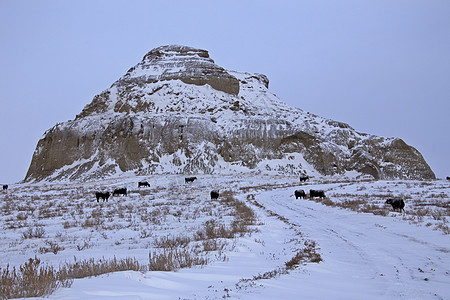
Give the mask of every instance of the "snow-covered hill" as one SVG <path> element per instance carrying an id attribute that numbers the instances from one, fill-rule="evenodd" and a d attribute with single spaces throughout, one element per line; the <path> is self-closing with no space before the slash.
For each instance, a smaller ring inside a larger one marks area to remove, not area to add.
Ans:
<path id="1" fill-rule="evenodd" d="M 449 220 L 450 183 L 446 181 L 392 181 L 356 180 L 340 176 L 319 178 L 301 184 L 296 176 L 241 175 L 201 175 L 192 183 L 185 183 L 185 176 L 175 175 L 134 176 L 130 175 L 85 183 L 52 183 L 46 182 L 17 184 L 0 193 L 0 221 L 2 225 L 0 236 L 0 268 L 23 265 L 29 258 L 37 257 L 42 263 L 57 267 L 82 261 L 132 258 L 148 269 L 142 271 L 124 271 L 75 280 L 69 287 L 59 287 L 48 299 L 218 299 L 229 297 L 236 299 L 328 299 L 448 299 L 450 275 Z M 152 257 L 182 250 L 207 261 L 206 265 L 196 265 L 173 272 L 163 271 L 148 271 Z M 295 199 L 293 192 L 297 189 L 324 189 L 327 199 Z M 123 187 L 128 188 L 128 196 L 112 196 L 108 202 L 96 202 L 94 191 L 109 191 Z M 392 212 L 392 208 L 384 203 L 387 198 L 402 196 L 406 202 L 405 213 Z M 220 188 L 219 200 L 210 200 L 209 191 Z M 138 181 L 148 181 L 151 186 L 138 188 Z M 254 216 L 243 208 L 243 204 L 253 211 Z"/>
<path id="2" fill-rule="evenodd" d="M 213 62 L 207 51 L 183 46 L 171 45 L 154 49 L 109 88 L 94 98 L 75 119 L 57 125 L 47 131 L 38 143 L 26 177 L 26 181 L 41 180 L 88 180 L 120 175 L 125 172 L 131 172 L 136 175 L 161 174 L 223 174 L 247 172 L 262 174 L 295 174 L 324 175 L 343 174 L 353 171 L 383 179 L 396 178 L 418 179 L 436 177 L 418 151 L 397 138 L 385 138 L 357 132 L 349 125 L 320 117 L 289 106 L 268 90 L 269 80 L 265 75 L 225 70 Z"/>

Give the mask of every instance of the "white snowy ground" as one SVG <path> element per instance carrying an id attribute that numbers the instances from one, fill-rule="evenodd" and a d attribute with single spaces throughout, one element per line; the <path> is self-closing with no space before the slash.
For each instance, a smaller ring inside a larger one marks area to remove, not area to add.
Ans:
<path id="1" fill-rule="evenodd" d="M 328 179 L 318 179 L 299 188 L 295 177 L 263 176 L 200 176 L 195 186 L 184 186 L 181 176 L 161 177 L 150 177 L 150 183 L 160 181 L 158 189 L 152 190 L 157 196 L 131 194 L 128 199 L 116 199 L 111 201 L 125 201 L 124 205 L 145 199 L 164 202 L 162 190 L 173 189 L 194 193 L 199 207 L 211 201 L 202 193 L 218 186 L 233 191 L 237 198 L 246 202 L 258 214 L 258 231 L 235 239 L 225 248 L 225 259 L 214 260 L 206 266 L 180 270 L 176 272 L 144 272 L 124 271 L 74 281 L 71 287 L 58 289 L 49 299 L 218 299 L 226 297 L 239 299 L 450 299 L 450 235 L 444 232 L 449 216 L 450 183 L 445 181 L 402 181 L 338 182 Z M 49 263 L 56 264 L 74 255 L 78 257 L 125 256 L 136 256 L 141 262 L 152 248 L 152 241 L 140 242 L 138 238 L 123 238 L 118 246 L 116 234 L 127 235 L 123 230 L 107 231 L 108 238 L 97 238 L 91 227 L 84 230 L 79 226 L 77 236 L 90 235 L 91 248 L 78 252 L 67 240 L 76 239 L 67 233 L 65 244 L 58 240 L 66 248 L 57 254 L 46 253 L 41 255 L 35 250 L 40 242 L 35 240 L 31 244 L 23 241 L 26 246 L 20 249 L 20 233 L 24 227 L 6 230 L 7 219 L 2 215 L 1 256 L 1 267 L 9 263 L 16 265 L 35 255 Z M 402 195 L 407 199 L 406 215 L 391 212 L 386 216 L 361 213 L 293 197 L 293 190 L 298 189 L 323 188 L 331 201 L 339 202 L 358 197 L 383 207 L 384 197 Z M 283 266 L 298 250 L 304 248 L 304 241 L 315 241 L 323 262 L 303 264 L 285 274 L 279 274 L 268 279 L 256 279 L 260 275 Z M 152 235 L 165 234 L 171 230 L 175 232 L 184 225 L 175 219 L 170 218 Z M 56 220 L 47 223 L 48 239 L 52 238 L 52 227 L 60 226 Z M 50 194 L 46 200 L 58 201 L 59 194 Z M 25 189 L 25 185 L 16 185 L 9 193 Z M 127 178 L 129 186 L 142 178 Z M 29 186 L 29 190 L 43 190 L 38 188 Z M 133 247 L 123 247 L 127 243 L 132 243 Z M 425 205 L 432 207 L 424 212 Z"/>

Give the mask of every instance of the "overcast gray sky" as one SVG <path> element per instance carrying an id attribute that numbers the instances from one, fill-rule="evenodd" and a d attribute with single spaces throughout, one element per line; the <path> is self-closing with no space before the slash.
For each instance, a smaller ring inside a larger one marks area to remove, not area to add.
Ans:
<path id="1" fill-rule="evenodd" d="M 438 177 L 450 176 L 450 0 L 374 0 L 244 1 L 169 1 L 103 0 L 45 1 L 0 0 L 0 130 L 0 183 L 14 183 L 24 178 L 37 143 L 45 131 L 58 123 L 73 119 L 94 96 L 108 87 L 131 67 L 138 63 L 149 50 L 162 45 L 179 44 L 206 49 L 217 64 L 227 69 L 263 73 L 269 77 L 271 91 L 288 104 L 322 116 L 347 123 L 359 131 L 387 137 L 400 137 L 420 151 Z"/>

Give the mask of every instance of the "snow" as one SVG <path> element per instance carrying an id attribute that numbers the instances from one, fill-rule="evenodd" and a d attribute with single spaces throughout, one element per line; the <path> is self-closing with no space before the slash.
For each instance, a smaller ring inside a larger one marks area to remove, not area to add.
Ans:
<path id="1" fill-rule="evenodd" d="M 413 227 L 395 219 L 352 212 L 340 209 L 330 208 L 307 201 L 286 201 L 286 195 L 276 192 L 267 192 L 263 203 L 269 207 L 276 207 L 278 212 L 290 220 L 301 222 L 301 231 L 316 241 L 320 245 L 324 262 L 318 265 L 312 265 L 307 268 L 308 274 L 296 274 L 297 279 L 308 282 L 303 285 L 310 288 L 305 291 L 300 288 L 296 295 L 307 298 L 322 298 L 329 297 L 347 299 L 385 299 L 403 297 L 410 299 L 420 299 L 431 298 L 436 294 L 446 298 L 450 295 L 449 276 L 449 254 L 448 241 L 448 237 L 424 227 Z M 325 294 L 317 290 L 324 290 Z"/>
<path id="2" fill-rule="evenodd" d="M 254 175 L 195 175 L 199 178 L 191 184 L 185 184 L 182 175 L 136 177 L 127 173 L 115 178 L 82 183 L 31 183 L 11 185 L 9 190 L 0 194 L 2 206 L 0 218 L 3 229 L 0 235 L 0 267 L 19 265 L 35 255 L 47 263 L 57 266 L 61 262 L 93 257 L 134 257 L 145 264 L 149 252 L 156 250 L 154 240 L 158 237 L 193 233 L 201 224 L 212 218 L 225 224 L 232 222 L 232 218 L 220 203 L 209 200 L 209 191 L 214 188 L 231 191 L 255 211 L 258 220 L 251 233 L 230 239 L 221 254 L 216 251 L 206 254 L 210 259 L 209 264 L 170 272 L 155 271 L 147 272 L 124 271 L 94 277 L 75 280 L 70 288 L 60 288 L 47 299 L 218 299 L 226 297 L 240 299 L 450 299 L 450 250 L 449 235 L 439 228 L 448 223 L 448 209 L 450 194 L 450 183 L 446 181 L 376 181 L 353 177 L 356 173 L 346 177 L 316 177 L 301 186 L 296 176 Z M 405 214 L 390 212 L 384 216 L 324 205 L 320 200 L 294 199 L 293 190 L 325 189 L 329 201 L 338 203 L 357 198 L 382 207 L 385 196 L 400 195 L 406 198 Z M 281 268 L 304 246 L 306 241 L 314 241 L 323 261 L 302 263 L 293 270 L 264 279 L 256 279 L 260 275 Z M 80 223 L 94 212 L 113 211 L 116 207 L 122 209 L 123 216 L 110 215 L 101 228 L 79 226 L 63 228 L 63 222 L 73 220 Z M 130 190 L 127 197 L 112 197 L 108 203 L 97 203 L 91 193 L 98 189 L 110 189 L 124 186 Z M 24 239 L 22 233 L 25 228 L 43 225 L 47 234 L 44 238 Z M 65 248 L 56 254 L 38 252 L 46 240 L 54 241 Z M 145 223 L 141 218 L 143 209 L 150 215 L 160 210 L 159 223 Z M 151 188 L 138 190 L 136 183 L 143 180 L 150 182 Z M 87 241 L 90 246 L 82 251 L 75 248 Z M 26 212 L 27 218 L 23 221 L 17 219 L 19 212 Z M 430 211 L 419 218 L 419 212 L 425 207 Z M 441 219 L 436 219 L 431 212 L 441 211 Z M 55 213 L 45 218 L 44 208 Z M 145 230 L 151 233 L 149 237 L 142 236 Z"/>

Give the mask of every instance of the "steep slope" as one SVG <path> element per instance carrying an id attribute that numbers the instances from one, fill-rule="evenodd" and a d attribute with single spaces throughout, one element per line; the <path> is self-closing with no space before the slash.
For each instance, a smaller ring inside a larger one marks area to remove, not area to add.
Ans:
<path id="1" fill-rule="evenodd" d="M 289 106 L 280 100 L 268 90 L 269 79 L 264 75 L 226 70 L 214 63 L 207 51 L 183 46 L 172 45 L 159 47 L 146 54 L 141 62 L 132 68 L 109 88 L 94 98 L 75 119 L 57 125 L 46 132 L 36 148 L 25 180 L 85 180 L 109 176 L 128 171 L 141 175 L 171 173 L 224 173 L 236 171 L 266 172 L 292 174 L 330 175 L 350 171 L 355 171 L 378 178 L 435 178 L 434 174 L 417 150 L 397 138 L 384 138 L 358 132 L 346 124 L 326 119 Z"/>

